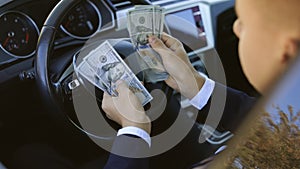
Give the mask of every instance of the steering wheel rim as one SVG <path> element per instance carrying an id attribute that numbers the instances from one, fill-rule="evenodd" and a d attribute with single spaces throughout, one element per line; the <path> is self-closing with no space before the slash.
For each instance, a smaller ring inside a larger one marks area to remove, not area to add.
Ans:
<path id="1" fill-rule="evenodd" d="M 48 107 L 53 109 L 49 111 L 60 111 L 56 105 L 58 104 L 56 98 L 55 93 L 54 95 L 56 89 L 51 81 L 49 70 L 48 70 L 50 58 L 49 57 L 53 52 L 54 42 L 56 33 L 59 28 L 59 26 L 62 21 L 64 17 L 68 12 L 74 6 L 80 2 L 80 0 L 62 0 L 53 9 L 44 23 L 43 27 L 42 27 L 38 41 L 36 52 L 35 67 L 36 78 L 38 90 L 39 90 L 41 95 L 44 102 L 48 104 L 47 108 Z M 54 118 L 65 119 L 60 117 L 64 113 L 55 113 Z"/>
<path id="2" fill-rule="evenodd" d="M 54 44 L 55 36 L 64 17 L 68 12 L 73 7 L 78 4 L 82 0 L 62 0 L 57 4 L 49 15 L 44 24 L 40 33 L 39 39 L 36 51 L 35 68 L 36 76 L 36 80 L 37 86 L 42 98 L 44 103 L 45 103 L 51 117 L 58 123 L 62 126 L 70 127 L 74 129 L 74 121 L 70 119 L 68 115 L 64 112 L 61 100 L 62 96 L 58 95 L 59 92 L 62 93 L 62 86 L 58 86 L 61 85 L 54 82 L 49 70 L 50 64 L 50 57 L 54 51 Z M 170 95 L 174 91 L 165 84 L 163 84 L 162 87 L 163 91 L 167 93 L 167 97 L 171 97 Z M 176 120 L 177 115 L 176 113 L 172 115 L 173 117 L 169 118 L 163 117 L 164 120 L 169 119 Z M 89 134 L 88 132 L 84 132 L 84 134 Z M 159 129 L 159 133 L 163 130 Z M 162 121 L 161 119 L 157 121 Z M 171 122 L 168 123 L 172 124 Z M 82 132 L 83 130 L 79 131 Z"/>

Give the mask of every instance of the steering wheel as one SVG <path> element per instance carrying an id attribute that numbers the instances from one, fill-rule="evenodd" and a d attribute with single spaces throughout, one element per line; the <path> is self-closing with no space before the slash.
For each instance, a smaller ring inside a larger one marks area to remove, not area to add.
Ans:
<path id="1" fill-rule="evenodd" d="M 80 2 L 80 0 L 61 0 L 55 7 L 49 15 L 44 24 L 41 30 L 36 51 L 35 67 L 36 77 L 37 86 L 41 94 L 44 103 L 47 103 L 47 108 L 51 108 L 49 112 L 61 112 L 60 107 L 61 109 L 60 103 L 58 97 L 61 92 L 61 84 L 54 80 L 52 75 L 49 70 L 50 64 L 50 57 L 53 53 L 55 36 L 61 22 L 70 9 Z M 58 120 L 66 119 L 64 113 L 51 113 L 51 116 L 55 118 L 55 120 L 60 119 Z M 65 120 L 60 124 L 65 124 Z"/>
<path id="2" fill-rule="evenodd" d="M 47 105 L 50 114 L 56 121 L 63 125 L 73 124 L 78 125 L 74 116 L 74 110 L 69 108 L 72 107 L 71 91 L 67 88 L 71 78 L 72 81 L 73 71 L 72 60 L 74 52 L 70 52 L 67 57 L 60 59 L 64 64 L 59 68 L 58 72 L 51 71 L 51 63 L 53 59 L 55 35 L 59 28 L 59 26 L 63 19 L 70 9 L 80 2 L 80 0 L 61 0 L 52 11 L 45 22 L 40 34 L 37 48 L 37 52 L 35 61 L 36 79 L 37 85 L 42 97 Z M 175 120 L 180 109 L 179 102 L 172 96 L 173 90 L 167 86 L 163 81 L 162 83 L 152 84 L 147 84 L 145 85 L 148 90 L 159 89 L 165 93 L 167 100 L 166 111 L 169 113 L 164 113 L 157 119 L 154 122 L 158 124 L 163 124 L 167 127 Z M 118 52 L 125 57 L 128 53 L 128 51 L 132 51 L 133 47 L 127 43 L 120 43 Z M 103 139 L 110 139 L 112 135 L 102 134 L 100 133 L 98 138 Z M 157 127 L 157 133 L 164 131 L 165 127 Z M 96 90 L 96 95 L 102 95 L 101 91 Z M 101 102 L 101 96 L 97 103 Z M 113 126 L 112 122 L 108 122 Z"/>
<path id="3" fill-rule="evenodd" d="M 77 88 L 84 92 L 77 96 L 69 92 L 66 87 L 73 78 L 74 73 L 72 60 L 75 53 L 82 50 L 83 42 L 78 47 L 70 46 L 71 50 L 64 53 L 64 56 L 52 57 L 57 55 L 54 44 L 55 36 L 64 17 L 70 9 L 80 2 L 80 0 L 61 0 L 48 16 L 41 31 L 37 47 L 37 52 L 35 61 L 36 79 L 37 86 L 45 103 L 49 111 L 48 115 L 52 117 L 61 127 L 67 127 L 67 129 L 72 130 L 71 134 L 75 134 L 74 129 L 78 132 L 76 134 L 81 138 L 82 134 L 87 135 L 96 143 L 103 142 L 112 142 L 116 135 L 116 131 L 106 131 L 106 128 L 100 128 L 96 126 L 99 122 L 95 116 L 105 118 L 105 125 L 114 125 L 114 122 L 110 121 L 106 116 L 93 111 L 87 120 L 88 124 L 95 124 L 96 127 L 88 129 L 82 126 L 82 123 L 78 123 L 78 119 L 82 119 L 74 111 L 74 98 L 80 98 L 83 96 L 91 96 L 80 100 L 88 104 L 96 101 L 98 111 L 99 113 L 99 104 L 101 104 L 101 97 L 97 98 L 93 98 L 87 90 L 87 87 L 82 85 Z M 198 156 L 202 154 L 204 159 L 207 154 L 214 152 L 215 147 L 208 144 L 204 144 L 194 147 L 189 142 L 191 138 L 194 138 L 194 133 L 190 133 L 186 138 L 182 139 L 189 131 L 193 124 L 190 119 L 186 120 L 185 114 L 181 113 L 179 101 L 174 97 L 172 89 L 162 82 L 151 84 L 145 84 L 145 86 L 150 93 L 152 90 L 159 89 L 164 94 L 164 98 L 159 97 L 157 98 L 152 94 L 154 103 L 151 101 L 151 107 L 155 109 L 148 114 L 152 122 L 152 127 L 151 136 L 154 136 L 152 143 L 152 148 L 158 148 L 157 151 L 153 151 L 154 158 L 152 159 L 157 165 L 174 163 L 177 166 L 191 164 L 195 160 L 199 160 Z M 134 49 L 128 42 L 121 42 L 116 50 L 119 54 L 124 57 Z M 172 157 L 176 156 L 181 158 L 182 153 L 179 149 L 190 151 L 194 153 L 191 157 L 185 160 L 174 160 Z M 165 101 L 164 110 L 157 115 L 156 107 L 158 107 Z M 94 90 L 96 96 L 101 96 L 102 92 L 99 90 Z M 85 105 L 76 107 L 87 112 Z M 52 67 L 57 64 L 59 68 L 53 71 Z M 170 141 L 170 135 L 175 135 Z M 176 145 L 178 148 L 171 149 Z M 53 63 L 54 60 L 58 60 L 58 62 Z M 161 151 L 168 152 L 160 154 Z M 189 149 L 184 149 L 185 145 Z M 153 116 L 158 118 L 152 119 Z M 177 146 L 176 144 L 183 141 Z M 96 33 L 95 37 L 99 36 Z M 81 130 L 76 130 L 76 127 Z M 96 87 L 91 85 L 94 89 Z M 105 149 L 108 151 L 111 149 Z"/>

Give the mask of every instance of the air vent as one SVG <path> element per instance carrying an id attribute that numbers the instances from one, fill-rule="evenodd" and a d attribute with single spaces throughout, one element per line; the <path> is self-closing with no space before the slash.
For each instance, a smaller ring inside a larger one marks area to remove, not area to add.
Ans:
<path id="1" fill-rule="evenodd" d="M 110 1 L 114 8 L 118 10 L 126 8 L 132 7 L 133 5 L 131 1 L 117 0 L 110 0 Z"/>

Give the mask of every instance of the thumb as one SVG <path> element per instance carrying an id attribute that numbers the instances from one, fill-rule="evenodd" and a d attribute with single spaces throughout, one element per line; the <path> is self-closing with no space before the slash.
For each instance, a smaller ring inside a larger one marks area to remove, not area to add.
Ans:
<path id="1" fill-rule="evenodd" d="M 162 54 L 161 52 L 165 50 L 169 50 L 168 49 L 164 43 L 158 38 L 155 36 L 150 36 L 149 39 L 149 43 L 153 49 L 161 55 Z"/>
<path id="2" fill-rule="evenodd" d="M 119 94 L 123 93 L 128 90 L 129 90 L 128 86 L 126 82 L 122 80 L 118 80 L 116 83 L 117 88 L 116 89 L 116 90 Z"/>

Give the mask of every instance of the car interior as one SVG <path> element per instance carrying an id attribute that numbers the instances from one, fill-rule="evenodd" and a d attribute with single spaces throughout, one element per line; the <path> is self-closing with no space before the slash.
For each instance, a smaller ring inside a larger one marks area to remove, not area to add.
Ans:
<path id="1" fill-rule="evenodd" d="M 110 132 L 100 130 L 95 131 L 84 128 L 74 111 L 78 108 L 73 104 L 77 98 L 86 97 L 85 103 L 79 104 L 82 111 L 96 99 L 90 96 L 90 92 L 95 92 L 97 96 L 97 105 L 101 103 L 102 93 L 87 82 L 78 81 L 74 69 L 74 59 L 77 53 L 87 46 L 93 48 L 98 45 L 101 40 L 117 40 L 116 49 L 123 59 L 134 52 L 132 45 L 128 39 L 126 13 L 137 5 L 159 5 L 165 9 L 164 26 L 164 31 L 178 39 L 183 43 L 192 64 L 199 73 L 205 74 L 214 80 L 244 92 L 251 96 L 259 96 L 258 92 L 250 85 L 242 71 L 239 61 L 237 49 L 238 38 L 233 34 L 232 25 L 236 18 L 233 0 L 116 0 L 50 0 L 46 1 L 36 0 L 0 0 L 0 21 L 1 25 L 0 34 L 0 90 L 1 96 L 0 131 L 1 135 L 0 144 L 0 168 L 11 168 L 14 154 L 23 145 L 41 143 L 50 145 L 65 156 L 80 164 L 107 153 L 96 145 L 90 137 L 102 140 L 110 140 L 112 136 Z M 154 84 L 144 84 L 148 90 L 159 89 L 165 93 L 167 98 L 167 112 L 183 109 L 190 116 L 194 115 L 190 110 L 191 106 L 187 99 L 181 98 L 180 94 L 172 90 L 162 82 Z M 207 141 L 209 151 L 214 151 L 231 139 L 232 135 L 229 131 L 215 131 L 206 127 L 205 129 L 213 134 Z M 170 126 L 176 117 L 176 113 L 169 115 L 163 114 L 156 120 L 159 125 L 155 128 L 155 132 L 160 133 Z M 100 113 L 86 112 L 91 120 Z M 102 115 L 104 120 L 115 128 L 119 127 Z M 143 79 L 142 75 L 136 74 L 138 78 Z M 129 65 L 134 63 L 127 59 Z M 101 123 L 96 120 L 90 123 Z"/>

